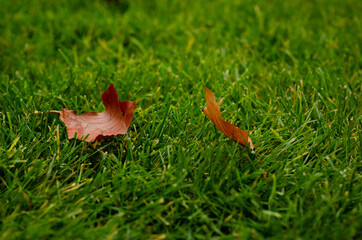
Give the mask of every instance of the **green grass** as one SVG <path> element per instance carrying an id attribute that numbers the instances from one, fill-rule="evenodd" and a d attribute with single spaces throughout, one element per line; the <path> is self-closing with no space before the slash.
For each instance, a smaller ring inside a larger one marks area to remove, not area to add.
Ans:
<path id="1" fill-rule="evenodd" d="M 121 1 L 117 4 L 104 1 L 20 1 L 0 0 L 0 239 L 211 239 L 360 239 L 362 230 L 361 163 L 362 148 L 361 19 L 362 5 L 360 1 L 348 0 L 284 1 L 280 0 L 168 1 Z M 65 127 L 57 115 L 48 110 L 74 109 L 79 112 L 102 111 L 101 94 L 113 81 L 121 100 L 137 101 L 134 118 L 127 135 L 99 141 L 98 145 L 67 138 Z M 254 153 L 229 140 L 219 132 L 200 110 L 206 105 L 203 84 L 211 89 L 218 98 L 225 97 L 222 107 L 223 118 L 248 131 L 257 149 Z"/>

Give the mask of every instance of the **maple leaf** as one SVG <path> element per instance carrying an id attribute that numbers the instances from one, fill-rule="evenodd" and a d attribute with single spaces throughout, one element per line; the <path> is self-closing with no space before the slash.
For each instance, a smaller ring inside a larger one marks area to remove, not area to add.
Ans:
<path id="1" fill-rule="evenodd" d="M 216 102 L 214 93 L 205 86 L 204 86 L 207 105 L 202 109 L 205 114 L 223 134 L 234 141 L 242 145 L 246 146 L 250 145 L 250 149 L 254 151 L 254 146 L 250 137 L 249 136 L 247 131 L 239 129 L 228 122 L 223 120 L 221 115 L 220 106 L 224 98 L 222 98 L 217 102 Z"/>
<path id="2" fill-rule="evenodd" d="M 107 90 L 106 89 L 102 95 L 103 103 L 105 107 L 105 111 L 101 113 L 91 112 L 78 115 L 75 110 L 70 110 L 62 109 L 60 112 L 60 118 L 65 124 L 67 128 L 67 134 L 69 139 L 73 138 L 77 132 L 77 139 L 87 138 L 84 140 L 88 142 L 126 134 L 133 118 L 133 113 L 135 106 L 135 102 L 127 101 L 120 102 L 113 84 L 111 84 Z"/>

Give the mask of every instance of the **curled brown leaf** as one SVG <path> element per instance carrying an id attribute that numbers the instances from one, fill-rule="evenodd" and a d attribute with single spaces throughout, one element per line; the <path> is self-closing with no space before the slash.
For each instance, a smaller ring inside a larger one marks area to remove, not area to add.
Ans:
<path id="1" fill-rule="evenodd" d="M 222 98 L 217 102 L 216 102 L 214 93 L 205 86 L 204 86 L 207 105 L 203 109 L 203 111 L 206 115 L 223 134 L 234 141 L 244 146 L 248 146 L 249 145 L 251 150 L 254 150 L 254 146 L 250 137 L 249 136 L 247 131 L 239 129 L 228 122 L 223 120 L 221 115 L 220 106 L 224 98 Z"/>

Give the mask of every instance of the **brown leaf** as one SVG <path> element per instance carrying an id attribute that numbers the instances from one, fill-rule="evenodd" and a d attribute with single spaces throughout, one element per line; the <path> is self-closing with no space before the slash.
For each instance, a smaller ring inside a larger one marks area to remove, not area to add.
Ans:
<path id="1" fill-rule="evenodd" d="M 249 136 L 247 131 L 239 129 L 228 122 L 223 120 L 221 115 L 220 106 L 224 98 L 222 98 L 217 102 L 216 102 L 214 93 L 205 86 L 204 85 L 206 99 L 207 103 L 207 106 L 203 108 L 203 111 L 206 115 L 223 134 L 227 136 L 227 137 L 240 144 L 246 146 L 250 145 L 251 150 L 254 150 L 254 146 Z"/>
<path id="2" fill-rule="evenodd" d="M 130 125 L 133 118 L 133 111 L 135 107 L 135 103 L 131 101 L 126 101 L 120 102 L 113 84 L 111 84 L 107 90 L 106 89 L 102 96 L 103 103 L 105 107 L 105 111 L 101 113 L 91 112 L 78 115 L 76 111 L 63 109 L 60 113 L 60 118 L 65 124 L 67 128 L 68 139 L 72 139 L 77 131 L 77 139 L 85 138 L 88 135 L 85 141 L 89 142 L 95 140 L 99 140 L 103 138 L 107 138 L 116 136 L 126 134 L 127 130 Z"/>

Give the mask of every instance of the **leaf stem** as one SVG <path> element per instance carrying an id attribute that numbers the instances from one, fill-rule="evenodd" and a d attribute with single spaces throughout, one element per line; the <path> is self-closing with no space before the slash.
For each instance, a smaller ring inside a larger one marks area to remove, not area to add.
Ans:
<path id="1" fill-rule="evenodd" d="M 60 111 L 54 110 L 50 110 L 49 113 L 56 113 L 60 114 L 62 112 Z M 34 113 L 35 114 L 42 114 L 44 113 L 36 110 Z"/>

